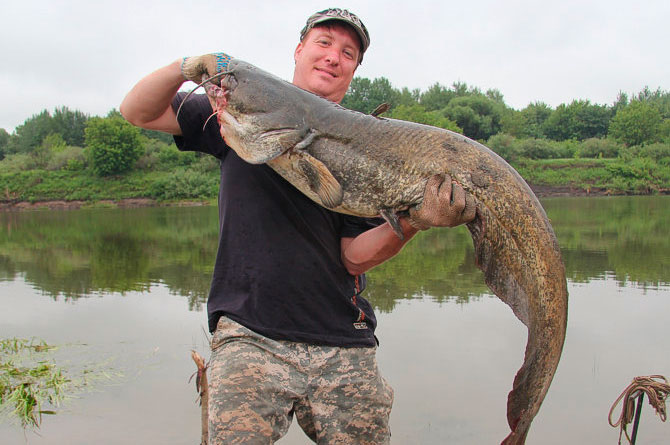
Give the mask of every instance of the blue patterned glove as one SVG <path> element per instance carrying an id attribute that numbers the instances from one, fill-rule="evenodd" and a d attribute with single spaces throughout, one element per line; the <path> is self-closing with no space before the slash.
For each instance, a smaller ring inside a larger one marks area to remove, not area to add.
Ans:
<path id="1" fill-rule="evenodd" d="M 213 53 L 204 55 L 191 57 L 185 57 L 182 62 L 181 71 L 184 78 L 199 84 L 205 80 L 223 71 L 225 71 L 231 58 L 230 56 L 224 53 Z"/>

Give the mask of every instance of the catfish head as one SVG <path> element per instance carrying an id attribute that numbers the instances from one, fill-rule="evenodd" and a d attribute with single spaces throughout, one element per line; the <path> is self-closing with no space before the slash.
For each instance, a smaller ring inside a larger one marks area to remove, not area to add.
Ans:
<path id="1" fill-rule="evenodd" d="M 231 59 L 226 71 L 221 73 L 217 85 L 206 87 L 207 94 L 214 100 L 222 136 L 228 145 L 236 151 L 239 156 L 249 163 L 256 164 L 265 163 L 294 148 L 308 145 L 315 136 L 307 125 L 304 117 L 308 112 L 303 101 L 298 100 L 296 93 L 312 94 L 301 90 L 291 89 L 286 81 L 262 71 L 252 65 L 237 59 Z"/>

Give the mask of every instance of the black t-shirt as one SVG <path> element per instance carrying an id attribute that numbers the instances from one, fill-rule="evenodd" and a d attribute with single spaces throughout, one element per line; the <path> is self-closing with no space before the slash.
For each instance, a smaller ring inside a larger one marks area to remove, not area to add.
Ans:
<path id="1" fill-rule="evenodd" d="M 243 160 L 223 142 L 215 116 L 202 128 L 212 111 L 205 95 L 192 95 L 184 104 L 178 117 L 183 136 L 176 136 L 175 141 L 179 149 L 209 153 L 221 160 L 221 177 L 219 195 L 219 244 L 208 301 L 209 330 L 213 332 L 220 316 L 224 315 L 269 338 L 343 347 L 370 347 L 376 344 L 374 333 L 376 320 L 371 304 L 359 295 L 365 286 L 365 275 L 353 277 L 346 270 L 340 259 L 341 237 L 353 237 L 381 223 L 381 219 L 365 219 L 332 212 L 316 204 L 265 164 L 253 165 Z M 179 92 L 172 104 L 175 111 L 185 96 Z"/>

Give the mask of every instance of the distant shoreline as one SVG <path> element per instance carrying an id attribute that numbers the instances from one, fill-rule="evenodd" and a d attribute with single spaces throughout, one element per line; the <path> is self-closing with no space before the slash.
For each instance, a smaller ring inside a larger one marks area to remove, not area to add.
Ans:
<path id="1" fill-rule="evenodd" d="M 46 210 L 74 210 L 84 208 L 129 208 L 152 207 L 182 207 L 205 206 L 211 205 L 208 200 L 196 201 L 195 200 L 170 202 L 160 202 L 156 200 L 148 198 L 128 198 L 119 200 L 103 200 L 97 201 L 75 200 L 71 201 L 57 200 L 30 202 L 26 201 L 10 202 L 0 202 L 0 211 Z"/>
<path id="2" fill-rule="evenodd" d="M 187 200 L 171 202 L 163 202 L 148 198 L 128 198 L 119 200 L 102 200 L 98 201 L 76 200 L 72 201 L 58 200 L 30 202 L 26 201 L 10 202 L 0 202 L 0 211 L 45 210 L 74 210 L 84 208 L 128 208 L 151 207 L 188 207 L 213 205 L 211 200 Z M 596 197 L 622 195 L 620 192 L 616 194 L 604 188 L 592 188 L 588 190 L 567 186 L 529 185 L 538 198 L 557 197 Z"/>

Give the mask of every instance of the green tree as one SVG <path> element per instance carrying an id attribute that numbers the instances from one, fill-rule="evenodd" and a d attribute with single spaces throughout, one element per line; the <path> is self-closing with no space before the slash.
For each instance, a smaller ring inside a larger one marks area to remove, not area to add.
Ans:
<path id="1" fill-rule="evenodd" d="M 613 118 L 610 125 L 609 132 L 610 136 L 628 146 L 640 145 L 640 144 L 658 141 L 661 135 L 662 123 L 662 117 L 660 112 L 657 107 L 647 101 L 633 100 L 630 104 L 620 109 Z"/>
<path id="2" fill-rule="evenodd" d="M 424 92 L 420 94 L 419 103 L 428 111 L 440 110 L 446 107 L 451 100 L 456 97 L 456 93 L 438 83 L 436 83 L 431 86 Z"/>
<path id="3" fill-rule="evenodd" d="M 366 78 L 357 77 L 352 80 L 347 93 L 341 103 L 341 105 L 347 108 L 368 114 L 375 110 L 381 103 L 388 103 L 392 107 L 398 104 L 401 94 L 397 89 L 393 88 L 389 80 L 383 77 L 377 78 L 372 81 Z"/>
<path id="4" fill-rule="evenodd" d="M 568 105 L 562 103 L 544 122 L 543 128 L 546 136 L 551 139 L 559 141 L 574 139 L 575 140 L 583 140 L 596 137 L 602 137 L 607 134 L 611 113 L 608 107 L 591 103 L 587 100 L 576 100 Z"/>
<path id="5" fill-rule="evenodd" d="M 419 104 L 419 100 L 421 95 L 420 89 L 416 89 L 410 90 L 404 86 L 400 92 L 397 105 L 402 105 L 411 106 L 417 104 Z"/>
<path id="6" fill-rule="evenodd" d="M 522 137 L 526 131 L 525 124 L 522 113 L 518 111 L 511 108 L 505 108 L 505 112 L 503 114 L 501 118 L 501 127 L 500 132 L 509 136 L 518 137 Z"/>
<path id="7" fill-rule="evenodd" d="M 85 131 L 85 140 L 92 167 L 96 174 L 103 176 L 121 173 L 130 170 L 144 151 L 139 129 L 133 126 L 120 117 L 115 117 L 89 119 Z"/>
<path id="8" fill-rule="evenodd" d="M 406 105 L 400 105 L 391 111 L 389 117 L 402 120 L 429 125 L 450 130 L 461 133 L 462 129 L 454 122 L 445 117 L 438 111 L 426 111 L 425 108 L 418 104 L 408 106 Z"/>
<path id="9" fill-rule="evenodd" d="M 84 133 L 87 121 L 89 117 L 81 111 L 68 109 L 66 106 L 55 109 L 52 117 L 53 123 L 52 122 L 53 131 L 60 134 L 67 145 L 72 146 L 83 146 L 85 137 Z"/>
<path id="10" fill-rule="evenodd" d="M 51 133 L 44 138 L 40 146 L 52 152 L 58 152 L 62 151 L 66 148 L 67 144 L 63 137 L 60 133 Z"/>
<path id="11" fill-rule="evenodd" d="M 487 90 L 485 95 L 487 97 L 495 102 L 497 102 L 502 105 L 506 104 L 505 103 L 503 94 L 497 89 L 490 89 L 488 90 Z"/>
<path id="12" fill-rule="evenodd" d="M 670 92 L 664 91 L 658 88 L 652 92 L 647 85 L 642 91 L 638 93 L 637 100 L 641 101 L 645 101 L 656 105 L 659 110 L 664 118 L 670 118 Z"/>
<path id="13" fill-rule="evenodd" d="M 479 140 L 484 140 L 499 132 L 501 128 L 501 122 L 504 110 L 504 105 L 481 94 L 470 94 L 452 99 L 449 103 L 442 111 L 445 117 L 457 123 L 458 126 L 462 128 L 465 135 L 471 138 Z"/>
<path id="14" fill-rule="evenodd" d="M 546 104 L 542 102 L 536 102 L 530 104 L 521 111 L 524 129 L 521 137 L 541 138 L 545 137 L 543 129 L 544 122 L 551 116 L 553 110 Z"/>
<path id="15" fill-rule="evenodd" d="M 79 146 L 84 145 L 84 130 L 88 116 L 79 111 L 73 111 L 64 106 L 55 109 L 53 115 L 45 110 L 25 120 L 23 124 L 19 125 L 16 129 L 10 140 L 6 149 L 6 153 L 30 153 L 41 146 L 45 138 L 52 134 L 60 134 L 66 145 Z"/>
<path id="16" fill-rule="evenodd" d="M 52 118 L 47 109 L 25 120 L 24 123 L 16 127 L 13 137 L 9 140 L 8 153 L 30 153 L 36 148 L 40 146 L 44 138 L 48 135 L 56 132 Z"/>
<path id="17" fill-rule="evenodd" d="M 6 153 L 7 147 L 9 143 L 10 137 L 9 133 L 3 128 L 0 128 L 0 160 L 4 159 Z"/>

